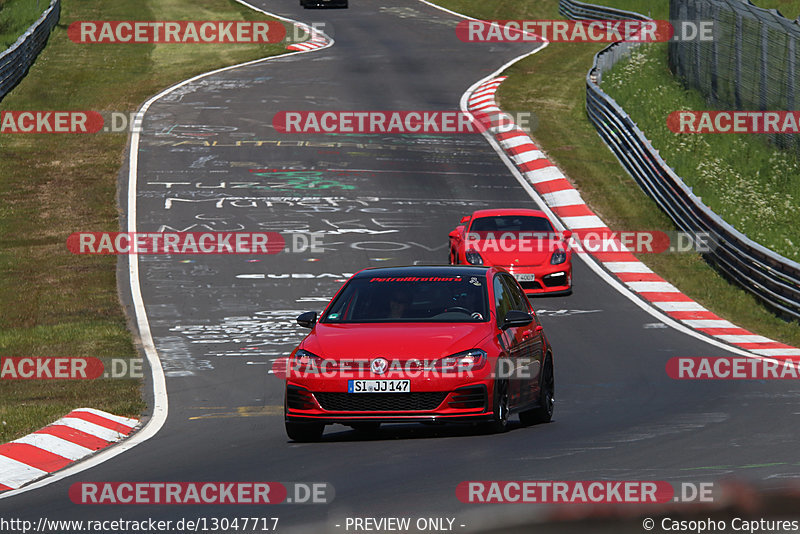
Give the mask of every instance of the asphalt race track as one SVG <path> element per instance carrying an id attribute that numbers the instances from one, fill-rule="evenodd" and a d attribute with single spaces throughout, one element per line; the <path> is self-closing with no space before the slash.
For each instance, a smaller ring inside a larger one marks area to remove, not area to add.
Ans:
<path id="1" fill-rule="evenodd" d="M 455 517 L 456 531 L 476 531 L 474 517 L 492 510 L 515 514 L 527 505 L 496 506 L 460 503 L 454 489 L 465 480 L 663 480 L 671 483 L 709 481 L 731 476 L 764 484 L 784 484 L 800 476 L 796 445 L 798 387 L 789 381 L 678 382 L 666 377 L 665 364 L 671 356 L 727 356 L 727 351 L 668 327 L 603 281 L 580 260 L 575 258 L 575 293 L 569 297 L 534 300 L 555 352 L 556 405 L 553 423 L 484 436 L 469 428 L 387 425 L 370 438 L 342 426 L 328 427 L 321 443 L 297 444 L 286 439 L 282 418 L 283 382 L 267 372 L 273 359 L 287 355 L 305 333 L 293 320 L 302 311 L 320 310 L 349 274 L 363 267 L 447 262 L 447 234 L 462 216 L 480 208 L 536 207 L 482 135 L 286 135 L 272 129 L 273 114 L 285 110 L 457 110 L 463 92 L 532 46 L 460 43 L 454 31 L 458 18 L 413 0 L 351 0 L 349 9 L 302 10 L 296 0 L 256 1 L 256 6 L 304 22 L 326 22 L 336 45 L 223 72 L 187 85 L 154 102 L 147 113 L 138 155 L 137 230 L 323 232 L 323 250 L 269 255 L 142 256 L 138 259 L 141 290 L 155 345 L 163 365 L 169 397 L 168 421 L 156 436 L 101 465 L 40 488 L 0 500 L 0 513 L 24 519 L 92 519 L 263 516 L 280 518 L 279 531 L 342 531 L 346 516 Z M 73 504 L 66 493 L 72 483 L 91 481 L 238 481 L 327 482 L 336 490 L 331 504 L 249 506 L 94 506 Z M 123 208 L 129 173 L 120 173 Z"/>

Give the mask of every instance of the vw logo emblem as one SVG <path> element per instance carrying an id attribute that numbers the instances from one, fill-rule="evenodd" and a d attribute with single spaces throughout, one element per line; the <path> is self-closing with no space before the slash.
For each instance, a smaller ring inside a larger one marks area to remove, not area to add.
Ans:
<path id="1" fill-rule="evenodd" d="M 376 374 L 384 374 L 388 367 L 388 361 L 383 358 L 376 358 L 372 360 L 370 367 L 372 372 Z"/>

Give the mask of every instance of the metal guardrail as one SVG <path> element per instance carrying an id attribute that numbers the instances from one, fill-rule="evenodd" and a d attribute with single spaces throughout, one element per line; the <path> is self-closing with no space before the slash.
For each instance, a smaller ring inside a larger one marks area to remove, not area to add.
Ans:
<path id="1" fill-rule="evenodd" d="M 655 150 L 642 132 L 622 108 L 599 87 L 603 73 L 628 54 L 639 43 L 614 43 L 596 54 L 593 67 L 586 76 L 586 107 L 588 116 L 602 138 L 644 191 L 655 200 L 681 230 L 708 234 L 711 250 L 703 255 L 730 278 L 784 316 L 800 320 L 800 265 L 752 241 L 723 220 L 701 201 Z M 577 16 L 583 19 L 609 19 L 620 15 L 619 10 L 586 4 L 572 0 L 560 0 L 560 12 L 566 16 Z M 627 12 L 626 16 L 642 20 L 648 17 Z"/>
<path id="2" fill-rule="evenodd" d="M 571 0 L 562 0 L 559 4 L 559 13 L 566 18 L 574 20 L 628 20 L 632 19 L 639 20 L 649 20 L 649 17 L 634 12 L 617 9 L 609 7 L 599 6 Z"/>
<path id="3" fill-rule="evenodd" d="M 39 53 L 43 49 L 52 30 L 58 22 L 60 14 L 60 0 L 51 0 L 50 5 L 36 22 L 10 47 L 0 54 L 0 101 L 23 78 Z"/>

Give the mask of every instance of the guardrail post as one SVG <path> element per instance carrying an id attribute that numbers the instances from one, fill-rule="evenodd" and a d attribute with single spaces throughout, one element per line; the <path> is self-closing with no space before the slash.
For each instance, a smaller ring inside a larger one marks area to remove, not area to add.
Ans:
<path id="1" fill-rule="evenodd" d="M 766 24 L 762 22 L 760 23 L 761 37 L 761 51 L 760 58 L 761 62 L 760 69 L 760 92 L 759 96 L 760 110 L 765 112 L 768 108 L 768 66 L 769 60 L 768 51 L 769 41 L 768 28 Z"/>
<path id="2" fill-rule="evenodd" d="M 735 109 L 742 109 L 741 92 L 742 48 L 743 17 L 738 11 L 735 14 L 735 23 L 734 46 L 735 53 L 734 70 L 734 105 Z"/>

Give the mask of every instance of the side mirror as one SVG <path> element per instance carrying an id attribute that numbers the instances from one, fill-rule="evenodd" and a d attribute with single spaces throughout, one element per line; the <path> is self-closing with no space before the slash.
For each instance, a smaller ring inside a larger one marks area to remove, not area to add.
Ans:
<path id="1" fill-rule="evenodd" d="M 301 314 L 297 318 L 297 323 L 301 326 L 307 328 L 313 328 L 316 323 L 317 319 L 317 312 L 310 311 Z"/>
<path id="2" fill-rule="evenodd" d="M 460 221 L 461 224 L 466 223 L 470 220 L 470 216 L 463 216 Z"/>
<path id="3" fill-rule="evenodd" d="M 572 231 L 568 230 L 564 230 L 562 233 L 563 237 L 563 240 L 567 240 L 571 238 L 573 234 Z"/>
<path id="4" fill-rule="evenodd" d="M 450 238 L 455 238 L 459 237 L 460 233 L 457 229 L 450 232 L 449 235 Z"/>
<path id="5" fill-rule="evenodd" d="M 502 331 L 512 327 L 520 327 L 529 325 L 533 321 L 533 317 L 528 313 L 517 310 L 510 310 L 506 315 L 504 322 L 502 326 Z"/>

